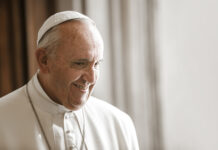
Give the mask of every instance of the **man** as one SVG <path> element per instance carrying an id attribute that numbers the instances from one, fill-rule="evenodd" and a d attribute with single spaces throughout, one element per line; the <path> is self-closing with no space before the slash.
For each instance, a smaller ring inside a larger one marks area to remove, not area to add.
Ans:
<path id="1" fill-rule="evenodd" d="M 66 11 L 55 14 L 47 19 L 38 32 L 37 47 L 35 54 L 39 69 L 30 81 L 26 85 L 15 91 L 5 96 L 0 99 L 0 149 L 33 150 L 44 150 L 48 149 L 61 150 L 68 150 L 72 149 L 79 150 L 138 150 L 138 144 L 134 126 L 129 116 L 106 102 L 90 96 L 99 75 L 99 65 L 103 58 L 103 40 L 94 22 L 89 18 L 77 12 L 69 11 Z"/>

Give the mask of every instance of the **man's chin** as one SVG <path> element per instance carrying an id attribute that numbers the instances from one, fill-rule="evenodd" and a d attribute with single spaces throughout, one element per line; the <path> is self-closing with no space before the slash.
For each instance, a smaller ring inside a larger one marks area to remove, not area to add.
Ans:
<path id="1" fill-rule="evenodd" d="M 69 106 L 67 106 L 68 109 L 73 110 L 73 111 L 81 109 L 86 104 L 87 101 L 87 99 L 83 99 L 83 100 L 77 101 L 75 102 L 74 100 L 73 102 L 70 102 L 70 105 Z M 66 106 L 65 107 L 66 107 Z"/>

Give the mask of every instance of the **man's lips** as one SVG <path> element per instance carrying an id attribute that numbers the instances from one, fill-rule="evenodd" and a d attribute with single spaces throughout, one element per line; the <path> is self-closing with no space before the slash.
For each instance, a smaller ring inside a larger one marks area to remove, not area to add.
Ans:
<path id="1" fill-rule="evenodd" d="M 88 85 L 84 85 L 73 83 L 74 86 L 84 92 L 87 92 L 89 88 L 89 86 Z"/>

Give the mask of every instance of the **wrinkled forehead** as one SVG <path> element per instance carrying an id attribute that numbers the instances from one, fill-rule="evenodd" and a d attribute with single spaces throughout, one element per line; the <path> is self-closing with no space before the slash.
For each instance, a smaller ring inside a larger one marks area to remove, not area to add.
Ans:
<path id="1" fill-rule="evenodd" d="M 64 56 L 64 58 L 66 53 L 67 57 L 73 57 L 87 59 L 95 58 L 96 59 L 103 59 L 103 48 L 104 50 L 103 42 L 102 38 L 98 30 L 95 25 L 89 22 L 81 20 L 77 21 L 73 20 L 60 24 L 57 28 L 59 32 L 59 39 L 58 46 L 56 50 L 59 55 L 60 56 Z"/>
<path id="2" fill-rule="evenodd" d="M 63 23 L 59 25 L 58 24 L 58 28 L 60 36 L 62 42 L 67 41 L 72 42 L 76 41 L 77 43 L 79 39 L 85 42 L 92 42 L 100 45 L 103 46 L 103 40 L 101 35 L 95 24 L 87 20 L 83 20 L 85 19 L 81 20 L 71 20 Z M 80 44 L 82 44 L 81 42 Z"/>

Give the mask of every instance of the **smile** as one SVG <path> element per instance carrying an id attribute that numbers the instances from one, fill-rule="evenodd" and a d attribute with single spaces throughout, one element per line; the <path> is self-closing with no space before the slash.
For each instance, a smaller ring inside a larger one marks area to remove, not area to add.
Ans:
<path id="1" fill-rule="evenodd" d="M 77 84 L 74 83 L 73 85 L 78 88 L 82 91 L 87 91 L 89 87 L 90 86 L 85 86 Z"/>

